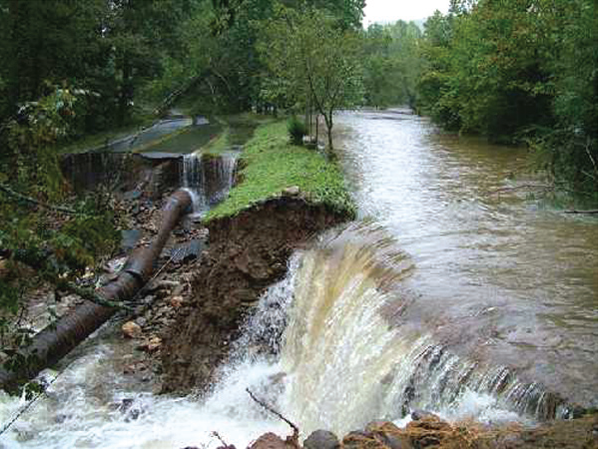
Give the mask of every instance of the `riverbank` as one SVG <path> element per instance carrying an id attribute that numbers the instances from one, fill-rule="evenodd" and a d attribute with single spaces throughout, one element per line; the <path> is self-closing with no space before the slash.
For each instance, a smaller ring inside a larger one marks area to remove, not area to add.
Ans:
<path id="1" fill-rule="evenodd" d="M 239 325 L 245 316 L 251 311 L 266 288 L 282 278 L 287 271 L 287 262 L 294 249 L 305 243 L 322 231 L 354 218 L 355 210 L 339 167 L 314 151 L 289 144 L 285 123 L 276 122 L 260 126 L 242 152 L 237 184 L 223 202 L 209 212 L 205 221 L 209 236 L 208 249 L 203 255 L 192 281 L 192 297 L 181 310 L 161 353 L 164 371 L 163 391 L 182 393 L 208 388 L 215 370 L 226 358 L 230 344 L 239 334 Z"/>

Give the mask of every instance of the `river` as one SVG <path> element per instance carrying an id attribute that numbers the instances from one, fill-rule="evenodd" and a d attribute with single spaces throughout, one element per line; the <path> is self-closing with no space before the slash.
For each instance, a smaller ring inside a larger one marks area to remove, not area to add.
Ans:
<path id="1" fill-rule="evenodd" d="M 591 218 L 567 216 L 530 196 L 527 185 L 539 182 L 525 175 L 526 155 L 522 149 L 491 146 L 479 140 L 443 134 L 427 121 L 402 109 L 379 112 L 342 113 L 337 116 L 339 153 L 358 202 L 360 219 L 355 223 L 326 233 L 309 248 L 297 252 L 290 261 L 288 277 L 265 292 L 254 315 L 250 317 L 211 393 L 205 398 L 156 396 L 144 385 L 132 384 L 121 373 L 125 351 L 118 337 L 118 323 L 109 324 L 62 363 L 63 372 L 39 401 L 0 438 L 0 448 L 60 448 L 71 447 L 148 448 L 217 447 L 219 441 L 210 432 L 217 431 L 227 442 L 241 448 L 265 431 L 290 433 L 287 427 L 252 402 L 245 392 L 246 387 L 275 406 L 306 433 L 324 427 L 342 434 L 381 417 L 399 422 L 415 407 L 434 411 L 449 419 L 475 418 L 487 422 L 515 420 L 529 423 L 560 415 L 571 401 L 595 406 L 598 389 L 596 351 L 598 347 L 598 285 L 595 274 L 598 263 L 598 222 Z M 0 422 L 5 422 L 26 403 L 0 396 Z"/>

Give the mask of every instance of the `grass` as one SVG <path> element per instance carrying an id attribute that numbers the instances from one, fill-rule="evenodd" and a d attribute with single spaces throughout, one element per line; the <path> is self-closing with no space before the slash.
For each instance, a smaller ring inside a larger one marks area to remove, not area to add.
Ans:
<path id="1" fill-rule="evenodd" d="M 265 123 L 256 129 L 253 136 L 247 143 L 241 157 L 244 167 L 241 172 L 242 182 L 232 189 L 227 199 L 208 213 L 206 220 L 232 216 L 255 204 L 280 195 L 284 189 L 294 186 L 298 186 L 303 196 L 311 203 L 327 205 L 337 212 L 355 215 L 355 205 L 346 187 L 342 171 L 336 163 L 331 162 L 314 150 L 290 144 L 285 122 Z"/>

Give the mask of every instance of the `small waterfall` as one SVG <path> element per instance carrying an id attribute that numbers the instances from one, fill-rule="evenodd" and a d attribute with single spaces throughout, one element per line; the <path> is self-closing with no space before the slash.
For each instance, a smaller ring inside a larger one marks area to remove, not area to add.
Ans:
<path id="1" fill-rule="evenodd" d="M 521 382 L 508 368 L 454 354 L 434 340 L 433 329 L 427 329 L 412 311 L 417 305 L 417 300 L 404 300 L 410 295 L 401 289 L 401 280 L 408 276 L 411 268 L 408 257 L 394 250 L 395 245 L 381 230 L 370 225 L 358 225 L 321 242 L 318 246 L 304 254 L 298 271 L 294 276 L 293 302 L 289 309 L 288 324 L 284 333 L 280 357 L 281 368 L 285 375 L 286 390 L 281 400 L 281 408 L 307 432 L 320 428 L 327 428 L 342 433 L 362 427 L 373 419 L 400 420 L 415 408 L 433 411 L 449 419 L 462 419 L 471 417 L 485 421 L 499 421 L 555 418 L 561 400 L 544 390 L 539 384 Z"/>
<path id="2" fill-rule="evenodd" d="M 224 199 L 233 185 L 234 172 L 236 165 L 236 154 L 228 153 L 215 157 L 192 153 L 183 155 L 180 173 L 181 177 L 180 181 L 181 185 L 189 190 L 192 194 L 193 200 L 194 214 L 200 216 L 206 213 L 208 209 Z"/>

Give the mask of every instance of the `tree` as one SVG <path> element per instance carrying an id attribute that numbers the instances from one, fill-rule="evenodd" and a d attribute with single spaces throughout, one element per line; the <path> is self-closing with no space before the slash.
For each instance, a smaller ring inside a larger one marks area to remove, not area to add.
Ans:
<path id="1" fill-rule="evenodd" d="M 342 108 L 349 108 L 359 103 L 362 99 L 362 74 L 358 56 L 360 45 L 358 35 L 350 30 L 344 30 L 337 26 L 333 17 L 312 7 L 297 10 L 281 7 L 275 19 L 268 22 L 260 48 L 261 55 L 269 70 L 267 86 L 263 94 L 272 101 L 289 104 L 297 103 L 302 106 L 311 105 L 324 119 L 328 133 L 328 147 L 331 152 L 333 148 L 332 134 L 334 112 Z"/>

